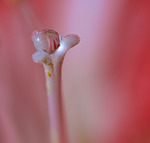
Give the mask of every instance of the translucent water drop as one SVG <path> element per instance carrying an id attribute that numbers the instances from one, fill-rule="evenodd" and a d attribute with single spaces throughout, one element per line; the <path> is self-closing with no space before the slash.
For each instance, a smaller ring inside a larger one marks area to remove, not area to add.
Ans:
<path id="1" fill-rule="evenodd" d="M 37 50 L 42 50 L 50 54 L 54 53 L 56 49 L 60 46 L 60 42 L 62 38 L 58 33 L 52 30 L 44 30 L 40 32 L 35 31 L 32 37 L 32 38 L 34 42 L 34 45 Z"/>

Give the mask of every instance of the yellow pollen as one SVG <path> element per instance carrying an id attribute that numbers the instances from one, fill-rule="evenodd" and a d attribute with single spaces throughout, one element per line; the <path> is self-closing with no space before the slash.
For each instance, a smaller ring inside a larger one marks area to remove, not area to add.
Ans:
<path id="1" fill-rule="evenodd" d="M 51 75 L 49 71 L 48 70 L 44 71 L 46 72 L 47 76 L 51 77 Z"/>
<path id="2" fill-rule="evenodd" d="M 44 60 L 44 64 L 47 64 L 48 63 L 46 59 Z"/>
<path id="3" fill-rule="evenodd" d="M 53 63 L 49 63 L 50 67 L 53 68 Z"/>

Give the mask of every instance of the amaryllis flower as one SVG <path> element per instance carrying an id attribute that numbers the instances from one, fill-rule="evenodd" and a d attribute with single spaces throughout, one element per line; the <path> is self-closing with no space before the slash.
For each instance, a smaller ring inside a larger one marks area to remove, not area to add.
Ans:
<path id="1" fill-rule="evenodd" d="M 39 0 L 1 0 L 0 3 L 0 143 L 49 143 L 49 131 L 48 108 L 46 95 L 45 80 L 42 67 L 37 64 L 33 63 L 31 56 L 35 51 L 31 37 L 33 30 L 53 29 L 64 35 L 71 33 L 75 33 L 81 36 L 82 41 L 79 46 L 69 51 L 65 58 L 62 71 L 62 87 L 64 99 L 66 124 L 70 143 L 149 143 L 150 119 L 150 109 L 149 87 L 150 83 L 149 54 L 150 12 L 149 6 L 150 2 L 146 0 L 140 0 L 136 1 L 132 0 L 94 0 L 90 1 L 84 0 L 65 0 L 57 1 L 43 0 L 42 2 Z"/>

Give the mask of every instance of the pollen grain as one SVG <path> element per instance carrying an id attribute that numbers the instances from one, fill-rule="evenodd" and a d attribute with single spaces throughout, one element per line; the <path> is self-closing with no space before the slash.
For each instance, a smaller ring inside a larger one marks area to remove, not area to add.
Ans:
<path id="1" fill-rule="evenodd" d="M 51 77 L 51 75 L 49 71 L 48 70 L 44 71 L 46 72 L 47 76 Z"/>

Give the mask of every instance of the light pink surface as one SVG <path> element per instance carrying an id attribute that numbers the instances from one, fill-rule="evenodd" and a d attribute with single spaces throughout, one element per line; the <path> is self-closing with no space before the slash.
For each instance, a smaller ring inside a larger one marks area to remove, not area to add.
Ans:
<path id="1" fill-rule="evenodd" d="M 42 0 L 20 1 L 20 3 L 14 3 L 3 1 L 0 2 L 0 143 L 48 143 L 48 109 L 46 97 L 45 78 L 42 66 L 33 62 L 31 56 L 35 50 L 31 38 L 32 30 L 50 29 L 54 29 L 64 36 L 68 34 L 74 33 L 79 35 L 81 39 L 81 43 L 77 46 L 69 51 L 65 58 L 63 66 L 63 93 L 66 110 L 66 118 L 70 143 L 150 143 L 150 91 L 150 41 L 149 37 L 150 33 L 150 2 L 147 0 L 91 0 L 60 0 Z"/>

